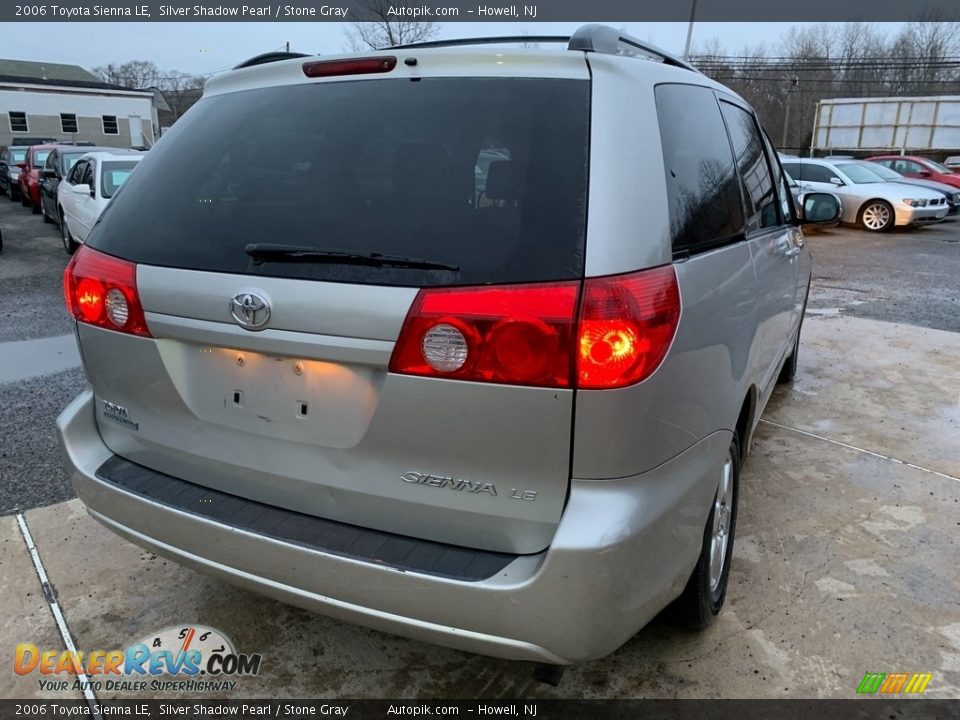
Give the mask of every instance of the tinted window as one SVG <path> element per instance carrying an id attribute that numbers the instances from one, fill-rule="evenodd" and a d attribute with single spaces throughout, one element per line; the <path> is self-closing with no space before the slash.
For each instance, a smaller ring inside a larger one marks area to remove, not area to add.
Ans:
<path id="1" fill-rule="evenodd" d="M 779 198 L 779 203 L 781 212 L 780 221 L 785 223 L 793 219 L 792 198 L 789 188 L 790 181 L 786 174 L 782 169 L 781 165 L 776 152 L 766 132 L 761 131 L 763 141 L 772 172 L 774 182 Z"/>
<path id="2" fill-rule="evenodd" d="M 35 151 L 33 155 L 33 167 L 37 168 L 41 168 L 46 160 L 46 159 L 49 154 L 50 150 L 42 150 L 38 151 Z"/>
<path id="3" fill-rule="evenodd" d="M 776 195 L 770 169 L 756 124 L 751 114 L 741 108 L 725 102 L 721 102 L 722 113 L 726 120 L 738 167 L 744 200 L 746 205 L 746 232 L 777 226 L 779 221 Z"/>
<path id="4" fill-rule="evenodd" d="M 845 175 L 849 180 L 855 184 L 860 184 L 881 182 L 885 179 L 864 164 L 852 163 L 837 164 L 837 169 Z"/>
<path id="5" fill-rule="evenodd" d="M 138 163 L 134 161 L 112 161 L 102 163 L 101 174 L 101 195 L 105 198 L 110 198 L 125 182 Z"/>
<path id="6" fill-rule="evenodd" d="M 743 212 L 730 145 L 716 99 L 712 91 L 701 87 L 682 85 L 660 85 L 655 88 L 656 101 L 663 152 L 674 251 L 697 250 L 713 247 L 743 233 Z"/>
<path id="7" fill-rule="evenodd" d="M 827 168 L 816 164 L 806 163 L 790 163 L 784 162 L 783 166 L 795 180 L 802 182 L 806 181 L 815 182 L 830 183 L 835 174 Z"/>
<path id="8" fill-rule="evenodd" d="M 581 276 L 583 268 L 590 85 L 582 80 L 424 78 L 322 83 L 260 89 L 206 98 L 174 125 L 162 144 L 148 154 L 87 240 L 91 246 L 142 263 L 236 273 L 400 285 L 422 285 L 559 280 Z M 380 253 L 430 260 L 460 267 L 458 271 L 431 271 L 351 265 L 267 262 L 255 265 L 244 251 L 246 244 L 267 242 L 367 254 Z"/>

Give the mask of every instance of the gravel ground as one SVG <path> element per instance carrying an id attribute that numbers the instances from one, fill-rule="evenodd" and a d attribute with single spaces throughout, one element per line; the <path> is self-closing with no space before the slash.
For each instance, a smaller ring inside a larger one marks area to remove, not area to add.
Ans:
<path id="1" fill-rule="evenodd" d="M 960 332 L 960 219 L 952 219 L 936 225 L 912 230 L 901 230 L 879 235 L 851 228 L 839 228 L 808 233 L 808 241 L 814 258 L 814 279 L 809 308 L 819 312 L 841 312 L 848 315 L 956 332 Z"/>
<path id="2" fill-rule="evenodd" d="M 69 258 L 62 246 L 57 226 L 43 223 L 41 216 L 31 214 L 30 210 L 10 201 L 7 195 L 0 195 L 0 225 L 3 231 L 4 246 L 0 258 L 0 342 L 60 335 L 72 332 L 72 323 L 64 307 L 62 292 L 62 275 Z"/>

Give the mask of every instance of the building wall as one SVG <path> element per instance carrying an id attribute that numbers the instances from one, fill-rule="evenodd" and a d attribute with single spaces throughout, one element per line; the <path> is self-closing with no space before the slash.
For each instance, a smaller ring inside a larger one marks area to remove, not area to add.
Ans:
<path id="1" fill-rule="evenodd" d="M 138 117 L 142 136 L 146 145 L 154 142 L 152 119 L 153 115 L 152 93 L 122 94 L 105 91 L 49 87 L 0 85 L 0 146 L 9 145 L 15 137 L 47 137 L 65 141 L 77 140 L 88 141 L 108 147 L 131 147 L 130 116 Z M 9 111 L 27 113 L 28 133 L 15 133 L 10 130 Z M 72 113 L 77 116 L 78 134 L 70 135 L 62 131 L 60 113 Z M 103 133 L 102 115 L 117 117 L 118 135 Z"/>

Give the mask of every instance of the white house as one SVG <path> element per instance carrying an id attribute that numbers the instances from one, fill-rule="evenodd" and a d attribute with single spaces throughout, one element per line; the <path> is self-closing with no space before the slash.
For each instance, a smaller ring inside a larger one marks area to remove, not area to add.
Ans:
<path id="1" fill-rule="evenodd" d="M 59 64 L 0 59 L 0 146 L 11 145 L 16 138 L 42 138 L 68 142 L 89 141 L 101 146 L 128 148 L 152 145 L 159 132 L 157 111 L 165 107 L 162 96 L 150 89 L 134 90 L 106 83 L 79 66 Z"/>

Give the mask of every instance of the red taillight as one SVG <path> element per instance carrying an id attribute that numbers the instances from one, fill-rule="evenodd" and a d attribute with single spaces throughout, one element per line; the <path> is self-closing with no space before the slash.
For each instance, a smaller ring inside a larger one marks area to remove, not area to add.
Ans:
<path id="1" fill-rule="evenodd" d="M 680 314 L 680 297 L 674 268 L 670 266 L 628 275 L 586 279 L 577 319 L 578 282 L 505 286 L 421 290 L 408 313 L 390 362 L 390 372 L 484 382 L 563 388 L 575 386 L 588 389 L 610 389 L 638 383 L 653 373 L 662 361 L 674 337 Z"/>
<path id="2" fill-rule="evenodd" d="M 315 61 L 302 64 L 302 68 L 305 75 L 312 78 L 364 74 L 383 73 L 391 71 L 396 67 L 397 60 L 395 56 L 370 57 L 339 60 Z"/>
<path id="3" fill-rule="evenodd" d="M 585 281 L 579 324 L 579 344 L 577 356 L 577 386 L 586 389 L 602 389 L 622 387 L 640 382 L 651 375 L 661 363 L 674 337 L 680 316 L 680 296 L 673 265 L 624 276 L 590 278 Z"/>
<path id="4" fill-rule="evenodd" d="M 64 292 L 67 309 L 76 320 L 112 330 L 150 337 L 136 286 L 136 264 L 81 246 L 70 261 L 64 273 Z"/>
<path id="5" fill-rule="evenodd" d="M 579 282 L 564 282 L 513 286 L 437 289 L 421 289 L 407 316 L 390 363 L 390 372 L 485 382 L 569 388 L 574 320 Z"/>

